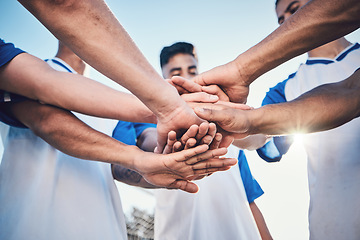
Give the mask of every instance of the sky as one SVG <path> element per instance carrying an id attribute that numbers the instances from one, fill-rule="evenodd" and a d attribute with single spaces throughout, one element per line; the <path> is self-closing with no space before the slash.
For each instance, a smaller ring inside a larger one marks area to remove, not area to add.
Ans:
<path id="1" fill-rule="evenodd" d="M 107 3 L 119 21 L 127 31 L 152 66 L 160 73 L 159 56 L 162 47 L 178 41 L 187 41 L 193 43 L 196 47 L 199 59 L 199 72 L 205 71 L 228 62 L 260 41 L 278 27 L 274 7 L 274 1 L 257 0 L 253 1 L 225 0 L 221 1 L 205 0 L 189 1 L 159 0 L 155 1 L 141 0 L 108 0 Z M 263 214 L 274 239 L 308 239 L 307 225 L 308 195 L 306 165 L 306 156 L 301 144 L 302 140 L 300 133 L 296 138 L 296 142 L 280 163 L 266 163 L 258 157 L 255 152 L 245 151 L 253 174 L 263 188 L 265 194 L 256 201 Z M 0 20 L 3 24 L 0 29 L 0 37 L 8 42 L 12 42 L 18 47 L 42 59 L 51 58 L 57 53 L 57 41 L 50 32 L 23 7 L 17 1 L 3 0 L 0 4 Z M 278 82 L 286 79 L 288 75 L 296 71 L 300 63 L 304 62 L 306 58 L 304 54 L 285 63 L 263 75 L 251 85 L 247 104 L 258 108 L 267 90 Z M 133 187 L 131 188 L 118 184 L 125 210 L 129 209 L 133 204 L 151 210 L 154 202 L 148 192 L 140 191 Z M 89 69 L 89 77 L 115 88 L 121 89 L 118 85 L 109 80 L 93 69 Z M 346 37 L 354 43 L 360 39 L 360 31 L 358 30 Z"/>

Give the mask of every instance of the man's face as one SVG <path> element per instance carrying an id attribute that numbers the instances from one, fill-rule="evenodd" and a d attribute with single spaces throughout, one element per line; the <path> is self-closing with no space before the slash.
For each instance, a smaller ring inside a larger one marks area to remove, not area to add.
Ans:
<path id="1" fill-rule="evenodd" d="M 187 79 L 191 79 L 198 74 L 197 66 L 198 66 L 197 60 L 192 56 L 193 55 L 187 54 L 179 53 L 170 58 L 168 63 L 164 65 L 163 64 L 162 71 L 163 76 L 165 79 L 169 79 L 174 76 L 179 76 L 183 77 Z"/>
<path id="2" fill-rule="evenodd" d="M 288 18 L 293 14 L 300 8 L 308 2 L 308 0 L 280 0 L 276 8 L 276 13 L 278 18 L 278 22 L 280 25 Z"/>

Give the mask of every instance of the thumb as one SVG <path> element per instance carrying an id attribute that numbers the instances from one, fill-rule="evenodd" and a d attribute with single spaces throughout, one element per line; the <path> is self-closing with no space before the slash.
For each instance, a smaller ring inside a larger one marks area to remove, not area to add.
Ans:
<path id="1" fill-rule="evenodd" d="M 195 107 L 194 110 L 195 114 L 199 117 L 210 122 L 216 122 L 221 119 L 219 115 L 219 112 L 220 111 L 209 108 Z"/>
<path id="2" fill-rule="evenodd" d="M 199 188 L 195 183 L 185 180 L 178 179 L 169 186 L 166 188 L 173 189 L 179 189 L 189 193 L 197 193 L 199 190 Z"/>

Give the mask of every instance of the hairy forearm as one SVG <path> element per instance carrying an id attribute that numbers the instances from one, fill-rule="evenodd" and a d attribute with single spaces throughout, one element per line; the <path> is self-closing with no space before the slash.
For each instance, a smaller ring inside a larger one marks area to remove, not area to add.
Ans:
<path id="1" fill-rule="evenodd" d="M 343 1 L 333 0 L 312 0 L 301 9 L 294 14 L 266 38 L 256 45 L 238 57 L 235 61 L 238 65 L 241 75 L 248 80 L 248 85 L 258 77 L 266 72 L 290 59 L 319 46 L 343 36 L 359 28 L 360 24 L 360 3 L 356 0 L 347 0 Z"/>
<path id="2" fill-rule="evenodd" d="M 34 0 L 18 0 L 23 5 L 38 19 L 59 39 L 74 51 L 81 58 L 106 76 L 128 89 L 150 108 L 157 116 L 166 115 L 178 106 L 184 104 L 176 92 L 169 84 L 165 82 L 145 58 L 125 30 L 117 20 L 111 11 L 103 0 L 88 0 L 80 1 L 72 0 L 56 1 Z"/>
<path id="3" fill-rule="evenodd" d="M 304 94 L 292 101 L 284 103 L 268 105 L 252 111 L 249 121 L 251 125 L 249 132 L 253 134 L 259 133 L 273 135 L 287 134 L 297 132 L 315 132 L 327 130 L 340 126 L 353 119 L 360 116 L 360 69 L 348 78 L 343 81 L 336 83 L 322 85 Z"/>
<path id="4" fill-rule="evenodd" d="M 131 94 L 120 92 L 90 79 L 86 78 L 81 75 L 62 72 L 54 70 L 43 61 L 27 53 L 23 53 L 14 58 L 13 60 L 1 69 L 0 74 L 1 79 L 0 88 L 4 90 L 22 95 L 35 100 L 85 114 L 101 117 L 127 121 L 148 122 L 152 123 L 156 121 L 156 117 L 141 101 Z"/>
<path id="5" fill-rule="evenodd" d="M 123 167 L 119 165 L 112 164 L 111 169 L 112 167 L 112 172 L 114 179 L 129 185 L 141 187 L 146 188 L 155 188 L 157 187 L 147 182 L 140 174 L 135 171 Z"/>

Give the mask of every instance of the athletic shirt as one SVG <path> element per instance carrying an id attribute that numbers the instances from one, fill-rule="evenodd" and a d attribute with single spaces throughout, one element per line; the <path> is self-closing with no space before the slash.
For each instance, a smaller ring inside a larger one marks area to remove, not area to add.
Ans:
<path id="1" fill-rule="evenodd" d="M 196 182 L 200 189 L 198 193 L 194 194 L 187 193 L 179 190 L 170 190 L 161 189 L 155 190 L 156 201 L 155 216 L 155 240 L 180 240 L 184 239 L 191 240 L 205 239 L 209 240 L 228 239 L 261 239 L 260 235 L 250 208 L 239 167 L 233 166 L 230 170 L 222 172 L 217 172 Z M 239 149 L 234 146 L 229 146 L 226 157 L 234 157 L 239 153 Z M 261 192 L 258 196 L 262 195 L 262 189 L 256 188 Z M 241 150 L 239 154 L 244 154 Z M 239 160 L 244 159 L 240 157 Z"/>
<path id="2" fill-rule="evenodd" d="M 261 187 L 253 177 L 250 170 L 244 153 L 234 146 L 230 146 L 227 157 L 234 157 L 238 156 L 238 167 L 233 166 L 229 171 L 215 173 L 210 176 L 196 182 L 200 188 L 199 192 L 195 194 L 190 194 L 180 190 L 175 190 L 159 189 L 155 190 L 156 205 L 155 212 L 155 225 L 154 227 L 156 240 L 169 239 L 231 239 L 261 239 L 249 206 L 250 203 L 263 194 Z M 119 122 L 113 133 L 114 138 L 129 145 L 135 145 L 137 139 L 144 129 L 157 126 L 154 124 L 134 123 L 122 121 Z"/>
<path id="3" fill-rule="evenodd" d="M 341 126 L 331 130 L 317 133 L 305 134 L 303 140 L 308 159 L 308 174 L 310 197 L 309 220 L 310 239 L 339 240 L 337 239 L 358 240 L 360 236 L 360 157 L 359 153 L 360 147 L 360 118 L 357 118 Z M 280 83 L 269 91 L 263 101 L 263 105 L 289 101 L 318 86 L 324 84 L 337 82 L 346 79 L 360 67 L 360 45 L 356 43 L 343 50 L 335 59 L 315 58 L 309 58 L 305 64 L 301 64 L 297 72 L 289 76 L 287 80 Z M 257 150 L 260 156 L 267 161 L 279 161 L 282 155 L 286 153 L 292 141 L 286 137 L 275 137 L 263 147 Z"/>
<path id="4" fill-rule="evenodd" d="M 110 164 L 106 163 L 78 159 L 67 155 L 57 150 L 35 135 L 28 129 L 24 128 L 10 127 L 5 144 L 5 149 L 0 170 L 0 239 L 15 240 L 21 239 L 48 240 L 77 240 L 81 239 L 92 240 L 109 239 L 116 240 L 127 239 L 125 222 L 119 195 L 112 176 Z M 80 119 L 92 127 L 110 136 L 115 126 L 117 121 L 91 117 L 75 113 Z M 60 59 L 56 58 L 48 61 L 51 66 L 56 66 L 57 70 L 76 73 L 73 69 Z"/>

